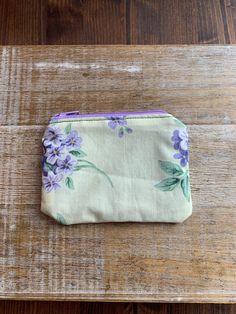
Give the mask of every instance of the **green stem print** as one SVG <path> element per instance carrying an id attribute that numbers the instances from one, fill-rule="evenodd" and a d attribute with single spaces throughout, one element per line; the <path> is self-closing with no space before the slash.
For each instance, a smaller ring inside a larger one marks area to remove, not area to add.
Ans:
<path id="1" fill-rule="evenodd" d="M 57 189 L 61 188 L 61 182 L 64 181 L 66 187 L 71 190 L 74 190 L 75 188 L 74 182 L 72 176 L 75 171 L 78 171 L 84 168 L 90 168 L 97 171 L 104 176 L 113 188 L 113 184 L 110 178 L 104 171 L 100 169 L 93 163 L 85 159 L 86 154 L 81 148 L 82 139 L 79 135 L 77 131 L 72 129 L 72 126 L 70 122 L 63 131 L 56 125 L 49 126 L 46 130 L 43 139 L 43 144 L 45 153 L 42 161 L 43 173 L 43 186 L 47 193 Z"/>
<path id="2" fill-rule="evenodd" d="M 89 161 L 82 159 L 77 160 L 80 162 L 80 163 L 78 164 L 80 165 L 75 168 L 75 171 L 79 171 L 81 169 L 86 168 L 90 168 L 95 170 L 104 176 L 105 176 L 105 177 L 108 181 L 110 183 L 111 187 L 115 187 L 114 186 L 109 176 L 102 170 L 97 167 L 96 166 L 96 165 Z M 86 164 L 80 164 L 82 162 Z"/>
<path id="3" fill-rule="evenodd" d="M 171 176 L 161 181 L 154 185 L 157 188 L 162 191 L 171 191 L 178 187 L 180 185 L 185 198 L 189 201 L 190 201 L 190 192 L 189 175 L 188 171 L 184 171 L 179 165 L 168 161 L 163 161 L 159 160 L 159 162 L 160 168 L 167 174 Z"/>
<path id="4" fill-rule="evenodd" d="M 64 217 L 61 213 L 57 213 L 56 220 L 61 224 L 66 225 L 67 223 Z"/>

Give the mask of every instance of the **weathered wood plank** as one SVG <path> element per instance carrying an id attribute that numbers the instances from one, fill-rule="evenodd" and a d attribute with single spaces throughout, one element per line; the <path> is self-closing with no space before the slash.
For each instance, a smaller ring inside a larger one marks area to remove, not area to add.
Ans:
<path id="1" fill-rule="evenodd" d="M 229 213 L 229 208 L 216 208 L 212 209 L 204 208 L 200 211 L 195 211 L 192 218 L 182 225 L 154 224 L 118 224 L 82 225 L 63 227 L 39 212 L 39 206 L 21 205 L 2 208 L 1 221 L 2 228 L 0 234 L 4 243 L 0 258 L 1 264 L 0 297 L 7 298 L 22 298 L 29 299 L 42 298 L 46 299 L 97 300 L 101 299 L 110 300 L 165 301 L 207 302 L 211 301 L 224 302 L 235 302 L 235 275 L 236 269 L 235 240 L 236 234 L 235 230 L 229 230 L 230 221 L 235 224 L 236 219 L 235 210 Z"/>
<path id="2" fill-rule="evenodd" d="M 52 114 L 63 111 L 79 109 L 83 112 L 125 110 L 138 110 L 160 108 L 165 109 L 190 124 L 230 124 L 236 122 L 235 104 L 236 92 L 235 86 L 236 78 L 236 46 L 219 46 L 215 47 L 207 46 L 178 46 L 149 46 L 109 47 L 103 46 L 94 47 L 90 46 L 86 47 L 50 47 L 45 48 L 41 47 L 25 47 L 13 48 L 7 47 L 1 49 L 0 86 L 0 102 L 4 105 L 0 107 L 0 121 L 1 125 L 22 124 L 45 124 Z"/>

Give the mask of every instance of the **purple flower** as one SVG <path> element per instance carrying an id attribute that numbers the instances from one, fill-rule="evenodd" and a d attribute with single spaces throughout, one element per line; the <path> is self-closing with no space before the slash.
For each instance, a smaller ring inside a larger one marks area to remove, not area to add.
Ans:
<path id="1" fill-rule="evenodd" d="M 179 132 L 179 134 L 180 140 L 181 138 L 180 147 L 181 149 L 187 151 L 188 149 L 188 134 L 186 129 L 185 129 Z"/>
<path id="2" fill-rule="evenodd" d="M 127 120 L 126 122 L 125 117 L 110 117 L 109 120 L 108 124 L 109 128 L 114 129 L 119 126 L 126 126 L 127 124 Z"/>
<path id="3" fill-rule="evenodd" d="M 77 162 L 78 161 L 72 160 L 70 155 L 67 155 L 66 159 L 64 160 L 57 160 L 57 166 L 56 171 L 57 173 L 61 173 L 63 172 L 68 175 L 71 175 L 73 173 L 75 166 L 76 168 Z"/>
<path id="4" fill-rule="evenodd" d="M 173 147 L 177 150 L 181 149 L 184 150 L 188 150 L 188 134 L 186 129 L 180 131 L 178 130 L 176 130 L 174 131 L 171 139 L 174 143 Z"/>
<path id="5" fill-rule="evenodd" d="M 179 159 L 180 161 L 181 166 L 186 166 L 189 160 L 188 149 L 188 134 L 186 129 L 182 130 L 176 130 L 174 131 L 172 136 L 171 139 L 174 143 L 173 145 L 174 149 L 180 151 L 172 156 L 176 159 Z"/>
<path id="6" fill-rule="evenodd" d="M 181 149 L 180 148 L 179 153 L 176 153 L 172 156 L 176 159 L 180 159 L 180 163 L 182 167 L 185 167 L 187 164 L 189 160 L 189 157 L 188 150 L 185 151 Z"/>
<path id="7" fill-rule="evenodd" d="M 63 149 L 64 151 L 64 146 L 57 146 L 59 147 L 54 147 L 48 148 L 46 153 L 45 156 L 47 157 L 46 161 L 51 164 L 54 164 L 57 160 L 58 158 L 62 158 L 64 154 Z"/>
<path id="8" fill-rule="evenodd" d="M 118 126 L 118 137 L 122 139 L 125 133 L 125 132 L 129 134 L 130 134 L 134 131 L 131 128 L 127 127 L 127 122 L 124 116 L 122 117 L 111 117 L 107 120 L 109 120 L 108 124 L 109 128 L 113 129 L 114 131 Z"/>
<path id="9" fill-rule="evenodd" d="M 127 133 L 130 134 L 134 131 L 130 128 L 127 127 L 125 128 Z"/>
<path id="10" fill-rule="evenodd" d="M 51 192 L 52 190 L 56 190 L 61 187 L 58 183 L 59 182 L 62 180 L 62 176 L 60 175 L 56 175 L 52 172 L 49 172 L 47 176 L 45 177 L 43 177 L 43 185 L 44 189 L 48 192 Z"/>
<path id="11" fill-rule="evenodd" d="M 82 139 L 83 138 L 79 137 L 78 132 L 74 130 L 75 131 L 71 131 L 68 135 L 66 139 L 65 143 L 69 151 L 70 150 L 75 149 L 79 149 L 81 146 Z"/>
<path id="12" fill-rule="evenodd" d="M 47 157 L 43 156 L 41 162 L 42 171 L 44 176 L 47 176 L 49 168 L 48 170 L 48 168 L 46 164 L 46 158 Z"/>
<path id="13" fill-rule="evenodd" d="M 44 145 L 47 146 L 60 146 L 61 142 L 62 142 L 64 137 L 62 132 L 60 128 L 57 126 L 52 126 L 47 128 L 44 134 Z"/>

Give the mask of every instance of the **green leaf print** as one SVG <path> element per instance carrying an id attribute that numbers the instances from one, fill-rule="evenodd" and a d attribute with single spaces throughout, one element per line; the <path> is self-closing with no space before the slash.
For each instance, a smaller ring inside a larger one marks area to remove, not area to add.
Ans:
<path id="1" fill-rule="evenodd" d="M 190 199 L 190 188 L 189 181 L 189 177 L 187 174 L 181 182 L 181 186 L 183 193 L 185 197 L 189 202 Z"/>
<path id="2" fill-rule="evenodd" d="M 67 134 L 68 135 L 71 131 L 71 123 L 69 124 L 65 127 L 65 134 Z"/>
<path id="3" fill-rule="evenodd" d="M 47 162 L 45 162 L 46 167 L 49 171 L 53 171 L 53 165 Z"/>
<path id="4" fill-rule="evenodd" d="M 65 219 L 63 215 L 61 213 L 57 213 L 56 220 L 61 224 L 66 225 L 67 224 Z"/>
<path id="5" fill-rule="evenodd" d="M 161 169 L 166 173 L 172 176 L 161 181 L 154 185 L 157 188 L 162 191 L 171 191 L 175 189 L 179 184 L 180 183 L 183 194 L 187 201 L 190 201 L 190 190 L 189 177 L 188 170 L 186 170 L 182 169 L 179 165 L 168 161 L 163 161 L 159 160 L 159 164 Z"/>
<path id="6" fill-rule="evenodd" d="M 162 191 L 171 191 L 179 184 L 180 180 L 179 178 L 167 178 L 156 184 L 155 183 L 155 187 L 161 190 Z"/>
<path id="7" fill-rule="evenodd" d="M 66 179 L 66 186 L 70 189 L 74 189 L 74 184 L 72 178 L 68 177 Z"/>
<path id="8" fill-rule="evenodd" d="M 76 157 L 84 157 L 87 155 L 80 149 L 76 150 L 73 150 L 69 151 L 69 153 Z"/>
<path id="9" fill-rule="evenodd" d="M 183 173 L 184 173 L 182 169 L 178 164 L 167 161 L 163 161 L 159 160 L 159 163 L 162 170 L 166 173 L 170 175 L 179 176 L 183 175 Z"/>
<path id="10" fill-rule="evenodd" d="M 124 135 L 124 128 L 122 127 L 120 127 L 118 134 L 118 135 L 121 139 Z"/>

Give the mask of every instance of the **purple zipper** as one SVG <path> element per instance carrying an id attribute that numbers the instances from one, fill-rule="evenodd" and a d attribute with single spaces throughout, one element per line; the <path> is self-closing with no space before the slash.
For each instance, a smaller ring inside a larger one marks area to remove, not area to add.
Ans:
<path id="1" fill-rule="evenodd" d="M 168 113 L 162 110 L 150 110 L 148 111 L 126 112 L 108 112 L 98 113 L 84 114 L 80 114 L 80 112 L 79 111 L 65 112 L 60 113 L 53 116 L 51 120 L 52 121 L 64 119 L 84 118 L 103 117 L 111 117 L 128 116 L 133 115 L 137 116 L 157 114 L 158 115 L 169 115 Z"/>

